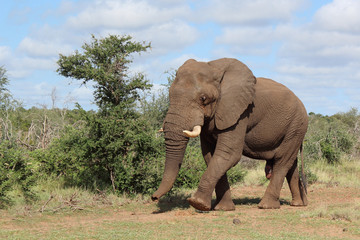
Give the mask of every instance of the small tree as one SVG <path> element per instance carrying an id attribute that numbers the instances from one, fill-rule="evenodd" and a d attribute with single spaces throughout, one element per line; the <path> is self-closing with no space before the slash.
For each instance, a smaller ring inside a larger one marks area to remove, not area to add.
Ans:
<path id="1" fill-rule="evenodd" d="M 57 71 L 61 75 L 79 80 L 84 84 L 93 81 L 95 90 L 94 95 L 95 101 L 99 108 L 97 114 L 81 110 L 82 118 L 85 123 L 83 134 L 71 134 L 75 131 L 68 131 L 70 135 L 64 136 L 59 142 L 67 153 L 62 160 L 67 167 L 65 174 L 70 182 L 91 187 L 96 183 L 96 187 L 111 186 L 114 191 L 127 192 L 145 192 L 158 184 L 160 178 L 157 173 L 162 170 L 157 169 L 153 162 L 160 153 L 159 146 L 162 142 L 157 139 L 148 122 L 141 118 L 139 113 L 136 109 L 136 103 L 140 98 L 139 91 L 145 91 L 151 87 L 143 74 L 139 73 L 129 78 L 128 67 L 132 61 L 131 54 L 143 52 L 150 48 L 150 44 L 131 41 L 131 36 L 122 37 L 110 35 L 108 38 L 98 39 L 92 36 L 92 43 L 86 43 L 82 46 L 83 52 L 77 51 L 73 54 L 68 56 L 60 55 L 58 62 L 59 67 Z M 70 149 L 82 149 L 74 152 Z"/>
<path id="2" fill-rule="evenodd" d="M 96 104 L 102 109 L 113 106 L 125 103 L 127 106 L 135 102 L 139 97 L 138 90 L 145 90 L 151 87 L 145 79 L 144 75 L 139 73 L 132 77 L 128 77 L 128 66 L 132 61 L 131 54 L 145 52 L 151 45 L 144 42 L 133 42 L 131 36 L 122 36 L 122 37 L 111 35 L 108 38 L 98 39 L 92 34 L 92 43 L 86 43 L 82 46 L 83 52 L 75 51 L 75 53 L 69 56 L 60 55 L 58 62 L 59 67 L 57 70 L 58 73 L 66 77 L 70 77 L 81 81 L 85 84 L 91 81 L 95 81 L 95 91 L 94 95 Z"/>

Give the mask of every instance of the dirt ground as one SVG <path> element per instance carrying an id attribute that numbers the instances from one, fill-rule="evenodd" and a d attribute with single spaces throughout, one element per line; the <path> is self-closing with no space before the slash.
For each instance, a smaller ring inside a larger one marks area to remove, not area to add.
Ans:
<path id="1" fill-rule="evenodd" d="M 54 233 L 61 234 L 65 240 L 68 233 L 74 232 L 75 239 L 85 239 L 95 232 L 101 236 L 101 231 L 109 232 L 109 228 L 114 232 L 113 236 L 139 236 L 134 238 L 148 238 L 144 231 L 152 232 L 163 231 L 158 228 L 159 224 L 166 229 L 168 225 L 170 233 L 174 225 L 178 228 L 177 232 L 196 225 L 196 229 L 201 232 L 205 229 L 214 228 L 214 239 L 216 239 L 216 233 L 225 232 L 229 235 L 221 235 L 226 239 L 248 239 L 267 236 L 271 239 L 296 239 L 302 236 L 306 239 L 360 239 L 359 213 L 353 216 L 354 211 L 360 211 L 360 189 L 321 185 L 312 185 L 308 191 L 309 207 L 292 207 L 288 205 L 291 199 L 289 188 L 283 187 L 281 194 L 281 209 L 275 210 L 259 210 L 257 206 L 265 190 L 265 186 L 253 186 L 249 187 L 237 186 L 232 189 L 233 198 L 236 205 L 236 210 L 231 212 L 215 212 L 201 213 L 197 212 L 187 204 L 186 199 L 187 195 L 173 197 L 156 203 L 149 201 L 130 202 L 119 206 L 111 206 L 73 212 L 56 214 L 35 213 L 24 216 L 15 216 L 5 211 L 1 211 L 0 226 L 0 237 L 17 238 L 28 236 L 30 240 L 33 233 L 34 238 L 43 237 L 47 239 L 53 239 L 57 238 Z M 195 236 L 185 231 L 180 237 L 173 233 L 167 235 L 162 239 L 206 239 L 206 235 L 199 234 Z M 114 229 L 129 229 L 120 234 Z M 137 235 L 130 235 L 130 231 L 139 231 Z M 76 235 L 78 231 L 83 231 L 82 235 Z M 236 234 L 244 236 L 237 238 Z"/>

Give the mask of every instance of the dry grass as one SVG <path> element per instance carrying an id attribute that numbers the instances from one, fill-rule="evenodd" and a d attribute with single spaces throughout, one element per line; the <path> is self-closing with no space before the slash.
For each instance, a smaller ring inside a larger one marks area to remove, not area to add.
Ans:
<path id="1" fill-rule="evenodd" d="M 319 161 L 315 162 L 312 166 L 310 166 L 312 172 L 316 175 L 318 179 L 318 183 L 321 183 L 329 185 L 336 185 L 360 188 L 360 161 L 356 160 L 341 159 L 343 160 L 339 163 L 335 165 L 331 165 L 323 161 Z"/>
<path id="2" fill-rule="evenodd" d="M 236 185 L 232 189 L 233 198 L 236 205 L 236 210 L 232 212 L 219 212 L 199 213 L 189 206 L 186 199 L 194 190 L 182 190 L 164 198 L 158 203 L 151 202 L 148 196 L 139 195 L 133 198 L 101 192 L 94 193 L 76 188 L 63 188 L 62 184 L 50 181 L 42 184 L 35 189 L 40 197 L 31 204 L 24 204 L 20 199 L 10 210 L 0 210 L 0 239 L 360 239 L 360 189 L 358 181 L 354 182 L 354 178 L 358 177 L 360 172 L 359 162 L 352 162 L 348 161 L 339 166 L 329 166 L 322 163 L 318 163 L 311 166 L 311 171 L 318 174 L 319 183 L 310 186 L 308 190 L 309 206 L 302 208 L 296 208 L 289 206 L 291 195 L 286 183 L 281 191 L 281 210 L 259 210 L 257 206 L 266 188 L 267 183 L 264 179 L 264 161 L 248 169 L 248 174 L 245 179 L 245 183 Z"/>
<path id="3" fill-rule="evenodd" d="M 49 205 L 44 212 L 34 211 L 26 215 L 18 215 L 5 211 L 1 211 L 0 230 L 0 239 L 360 239 L 360 221 L 358 212 L 360 195 L 359 189 L 339 186 L 327 187 L 323 185 L 312 185 L 309 190 L 310 206 L 303 208 L 296 208 L 289 206 L 290 194 L 289 189 L 285 187 L 282 191 L 282 205 L 280 210 L 261 210 L 256 207 L 265 190 L 265 186 L 237 186 L 232 189 L 236 210 L 232 212 L 220 212 L 198 213 L 187 204 L 186 197 L 190 192 L 180 192 L 174 196 L 163 199 L 158 203 L 154 203 L 146 199 L 138 198 L 125 202 L 119 201 L 103 204 L 95 199 L 87 200 L 81 198 L 87 195 L 78 194 L 78 199 L 84 201 L 77 203 L 84 209 L 63 209 L 56 212 L 52 212 L 53 207 Z M 68 201 L 72 194 L 62 198 Z"/>

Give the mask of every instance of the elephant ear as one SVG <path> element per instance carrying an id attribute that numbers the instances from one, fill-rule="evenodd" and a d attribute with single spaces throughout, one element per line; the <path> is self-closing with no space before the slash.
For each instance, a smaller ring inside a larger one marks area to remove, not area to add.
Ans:
<path id="1" fill-rule="evenodd" d="M 209 62 L 209 65 L 214 68 L 214 72 L 220 72 L 222 77 L 220 80 L 220 97 L 217 103 L 215 114 L 215 121 L 216 127 L 220 130 L 226 129 L 236 124 L 244 112 L 254 100 L 255 96 L 255 89 L 256 79 L 250 69 L 243 63 L 235 59 L 225 58 Z"/>

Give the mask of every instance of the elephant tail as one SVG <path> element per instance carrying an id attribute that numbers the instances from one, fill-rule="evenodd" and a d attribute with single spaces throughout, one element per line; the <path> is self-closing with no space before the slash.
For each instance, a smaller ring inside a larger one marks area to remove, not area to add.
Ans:
<path id="1" fill-rule="evenodd" d="M 301 161 L 301 181 L 303 185 L 306 195 L 307 193 L 307 181 L 306 176 L 304 172 L 304 166 L 303 151 L 303 145 L 302 143 L 300 147 Z"/>

